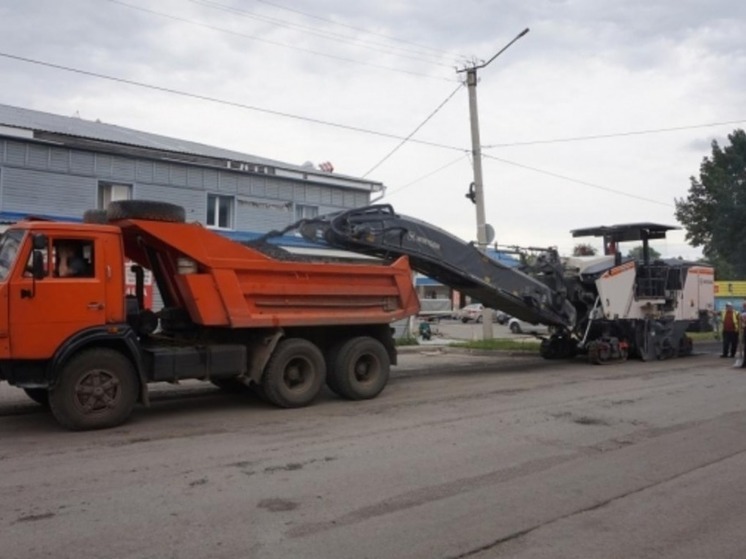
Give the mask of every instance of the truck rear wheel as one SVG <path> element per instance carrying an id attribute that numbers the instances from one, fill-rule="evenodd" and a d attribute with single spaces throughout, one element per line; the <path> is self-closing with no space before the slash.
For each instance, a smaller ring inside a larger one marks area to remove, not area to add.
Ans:
<path id="1" fill-rule="evenodd" d="M 49 401 L 51 410 L 56 420 L 63 426 L 72 430 L 86 430 L 113 427 L 123 423 L 130 415 L 136 401 L 138 384 L 134 367 L 128 359 L 117 351 L 103 348 L 86 350 L 74 357 L 64 366 L 56 383 L 49 392 Z"/>
<path id="2" fill-rule="evenodd" d="M 339 348 L 332 351 L 327 378 L 327 383 L 332 390 L 341 396 L 353 400 L 370 399 L 376 397 L 384 388 L 388 381 L 390 372 L 390 363 L 389 356 L 384 346 L 376 339 L 362 335 L 346 341 Z"/>
<path id="3" fill-rule="evenodd" d="M 111 202 L 107 208 L 107 220 L 134 219 L 183 223 L 186 219 L 186 213 L 184 208 L 180 206 L 166 202 L 143 200 L 118 200 L 120 201 Z"/>
<path id="4" fill-rule="evenodd" d="M 280 407 L 287 408 L 301 407 L 310 404 L 316 397 L 320 391 L 325 375 L 325 364 L 323 356 L 318 347 L 309 341 L 299 338 L 287 338 L 278 343 L 267 364 L 262 379 L 262 387 L 265 397 L 272 403 Z"/>

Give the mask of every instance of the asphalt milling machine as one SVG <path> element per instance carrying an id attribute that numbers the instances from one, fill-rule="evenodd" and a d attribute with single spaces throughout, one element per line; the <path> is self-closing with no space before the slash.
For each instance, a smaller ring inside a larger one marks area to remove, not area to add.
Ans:
<path id="1" fill-rule="evenodd" d="M 629 355 L 646 361 L 692 354 L 692 340 L 685 334 L 692 325 L 704 320 L 714 307 L 714 268 L 678 259 L 650 261 L 649 241 L 666 238 L 666 233 L 676 227 L 652 223 L 637 223 L 572 230 L 573 237 L 602 236 L 604 244 L 604 256 L 560 258 L 556 248 L 534 249 L 534 258 L 524 258 L 518 267 L 509 267 L 489 257 L 474 246 L 431 224 L 395 212 L 392 206 L 384 204 L 363 207 L 300 221 L 279 232 L 271 232 L 264 238 L 296 230 L 308 240 L 337 248 L 390 260 L 402 256 L 408 256 L 411 268 L 452 288 L 493 309 L 500 310 L 530 323 L 550 325 L 551 335 L 541 338 L 540 353 L 546 359 L 568 358 L 585 353 L 593 364 L 625 360 Z M 631 241 L 642 242 L 642 261 L 622 257 L 618 244 Z"/>

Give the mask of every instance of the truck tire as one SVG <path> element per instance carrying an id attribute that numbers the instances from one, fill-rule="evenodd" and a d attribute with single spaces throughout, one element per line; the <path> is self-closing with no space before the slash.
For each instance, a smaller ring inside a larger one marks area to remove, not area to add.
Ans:
<path id="1" fill-rule="evenodd" d="M 338 350 L 333 351 L 333 361 L 330 362 L 327 383 L 332 390 L 343 397 L 352 400 L 370 399 L 378 396 L 388 382 L 390 371 L 390 362 L 388 353 L 382 343 L 372 337 L 363 336 L 353 338 L 343 343 Z"/>
<path id="2" fill-rule="evenodd" d="M 266 365 L 262 380 L 262 390 L 268 401 L 277 406 L 285 408 L 303 407 L 311 403 L 319 393 L 325 377 L 325 364 L 323 356 L 318 347 L 309 341 L 301 338 L 288 338 L 279 342 Z"/>
<path id="3" fill-rule="evenodd" d="M 186 213 L 184 208 L 180 206 L 166 202 L 143 200 L 121 200 L 110 203 L 106 210 L 108 220 L 137 219 L 168 222 L 183 223 L 186 219 Z"/>
<path id="4" fill-rule="evenodd" d="M 24 391 L 30 399 L 39 404 L 45 407 L 49 408 L 49 394 L 47 389 L 43 388 L 23 388 Z"/>
<path id="5" fill-rule="evenodd" d="M 332 373 L 335 368 L 334 364 L 337 360 L 337 357 L 341 349 L 347 341 L 345 340 L 333 346 L 327 352 L 325 356 L 327 366 L 325 379 L 327 387 L 334 393 L 339 396 L 343 396 L 338 387 L 336 381 L 336 376 Z"/>
<path id="6" fill-rule="evenodd" d="M 88 349 L 72 358 L 63 368 L 56 383 L 49 391 L 49 401 L 51 410 L 55 418 L 63 427 L 73 430 L 88 430 L 112 427 L 122 424 L 130 415 L 137 399 L 138 383 L 135 370 L 131 362 L 119 352 L 104 348 Z"/>
<path id="7" fill-rule="evenodd" d="M 102 209 L 89 209 L 84 212 L 83 217 L 83 222 L 93 224 L 107 224 L 108 222 L 107 211 Z"/>

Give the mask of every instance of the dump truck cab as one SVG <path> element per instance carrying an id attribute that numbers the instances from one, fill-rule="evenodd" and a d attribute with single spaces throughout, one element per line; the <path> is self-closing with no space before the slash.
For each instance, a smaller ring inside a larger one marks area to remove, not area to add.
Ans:
<path id="1" fill-rule="evenodd" d="M 121 235 L 118 228 L 106 225 L 94 225 L 83 227 L 79 224 L 30 220 L 19 223 L 4 233 L 0 242 L 0 357 L 3 361 L 51 359 L 77 338 L 125 321 L 124 272 Z"/>

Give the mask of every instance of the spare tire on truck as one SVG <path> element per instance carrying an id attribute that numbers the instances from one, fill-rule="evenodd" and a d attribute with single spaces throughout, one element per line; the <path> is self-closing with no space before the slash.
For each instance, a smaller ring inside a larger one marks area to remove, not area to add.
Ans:
<path id="1" fill-rule="evenodd" d="M 104 224 L 108 223 L 107 211 L 103 209 L 88 209 L 83 214 L 83 222 L 93 224 Z"/>
<path id="2" fill-rule="evenodd" d="M 136 219 L 180 223 L 186 222 L 186 213 L 184 208 L 180 206 L 166 202 L 143 200 L 122 200 L 109 203 L 106 211 L 108 220 Z"/>

